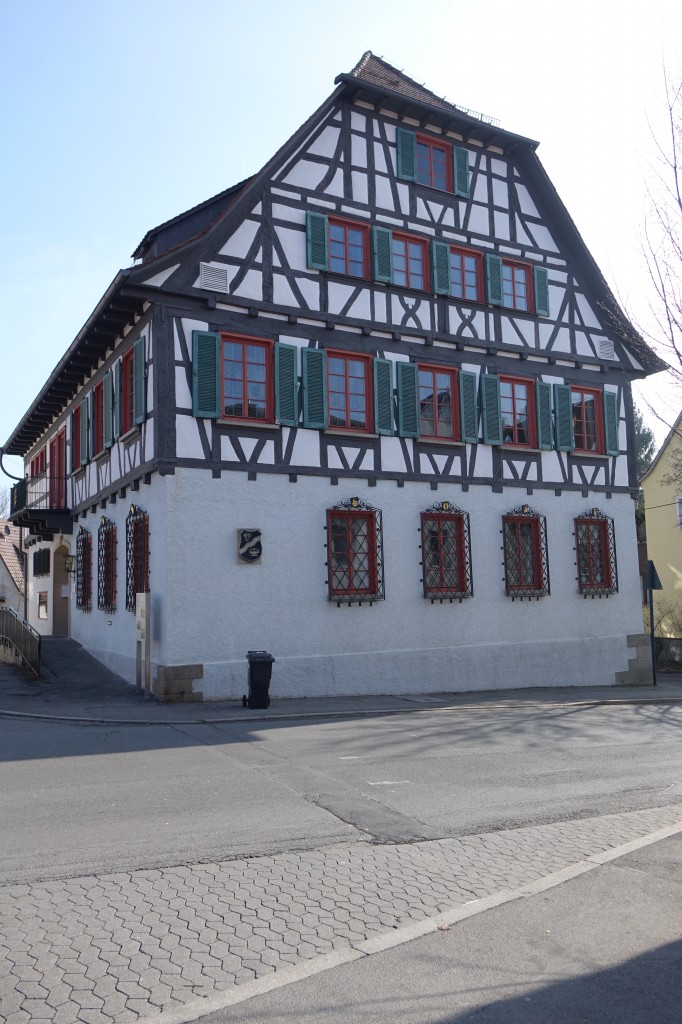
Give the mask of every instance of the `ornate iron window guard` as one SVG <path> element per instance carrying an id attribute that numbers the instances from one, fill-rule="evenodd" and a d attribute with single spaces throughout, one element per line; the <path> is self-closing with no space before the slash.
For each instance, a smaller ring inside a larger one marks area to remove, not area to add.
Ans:
<path id="1" fill-rule="evenodd" d="M 328 570 L 327 575 L 328 601 L 335 602 L 338 608 L 343 604 L 350 605 L 367 603 L 371 606 L 376 601 L 383 600 L 385 595 L 384 582 L 383 553 L 383 537 L 382 514 L 381 510 L 368 504 L 358 497 L 352 497 L 327 509 L 327 522 L 324 528 L 328 534 L 330 517 L 335 511 L 347 513 L 358 512 L 372 514 L 374 522 L 374 563 L 375 585 L 373 591 L 367 594 L 347 595 L 340 595 L 334 592 L 333 586 L 331 561 L 329 557 L 325 564 Z M 324 544 L 329 554 L 329 540 Z"/>

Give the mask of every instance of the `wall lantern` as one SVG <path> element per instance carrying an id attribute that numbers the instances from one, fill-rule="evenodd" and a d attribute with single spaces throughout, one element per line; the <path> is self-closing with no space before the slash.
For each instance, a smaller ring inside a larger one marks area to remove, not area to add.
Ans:
<path id="1" fill-rule="evenodd" d="M 64 566 L 67 574 L 76 574 L 76 556 L 72 554 L 64 554 Z"/>

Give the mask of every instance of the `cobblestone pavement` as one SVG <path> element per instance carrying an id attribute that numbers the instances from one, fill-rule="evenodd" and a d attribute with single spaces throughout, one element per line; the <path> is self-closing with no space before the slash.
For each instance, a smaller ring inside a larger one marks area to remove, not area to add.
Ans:
<path id="1" fill-rule="evenodd" d="M 416 844 L 379 846 L 363 842 L 306 852 L 159 870 L 146 870 L 0 887 L 0 1022 L 18 1024 L 52 1021 L 56 1024 L 129 1022 L 197 1000 L 208 996 L 333 951 L 348 949 L 380 933 L 441 913 L 456 905 L 518 887 L 591 856 L 682 820 L 682 805 Z"/>

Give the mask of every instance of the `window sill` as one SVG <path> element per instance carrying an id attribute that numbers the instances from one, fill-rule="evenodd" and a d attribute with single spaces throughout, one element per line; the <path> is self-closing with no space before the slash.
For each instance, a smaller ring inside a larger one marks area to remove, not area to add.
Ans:
<path id="1" fill-rule="evenodd" d="M 500 446 L 503 451 L 511 451 L 523 453 L 531 453 L 540 454 L 542 450 L 536 447 L 511 443 L 507 442 Z"/>
<path id="2" fill-rule="evenodd" d="M 98 464 L 103 463 L 110 459 L 111 448 L 106 448 L 101 451 L 93 455 L 92 461 Z"/>
<path id="3" fill-rule="evenodd" d="M 589 459 L 596 459 L 606 461 L 612 457 L 602 452 L 578 450 L 573 449 L 569 454 L 573 457 Z"/>
<path id="4" fill-rule="evenodd" d="M 337 438 L 344 437 L 351 437 L 369 439 L 375 439 L 379 437 L 379 434 L 366 431 L 352 430 L 348 430 L 340 428 L 327 428 L 322 432 L 328 436 L 332 436 Z"/>
<path id="5" fill-rule="evenodd" d="M 124 433 L 120 435 L 116 440 L 123 443 L 128 443 L 136 439 L 140 434 L 140 425 L 135 425 L 130 428 Z"/>
<path id="6" fill-rule="evenodd" d="M 257 420 L 238 418 L 217 418 L 216 423 L 222 426 L 229 426 L 242 428 L 247 427 L 250 429 L 276 431 L 280 431 L 280 425 L 276 423 L 264 422 Z"/>
<path id="7" fill-rule="evenodd" d="M 433 438 L 425 436 L 421 436 L 415 439 L 419 444 L 444 446 L 450 448 L 454 447 L 463 449 L 466 448 L 466 443 L 455 439 L 437 438 Z"/>

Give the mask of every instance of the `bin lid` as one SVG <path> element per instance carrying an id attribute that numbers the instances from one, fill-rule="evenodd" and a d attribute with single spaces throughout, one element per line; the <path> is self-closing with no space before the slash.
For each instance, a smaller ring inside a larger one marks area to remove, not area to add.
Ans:
<path id="1" fill-rule="evenodd" d="M 247 659 L 250 661 L 274 662 L 275 658 L 267 651 L 247 651 Z"/>

